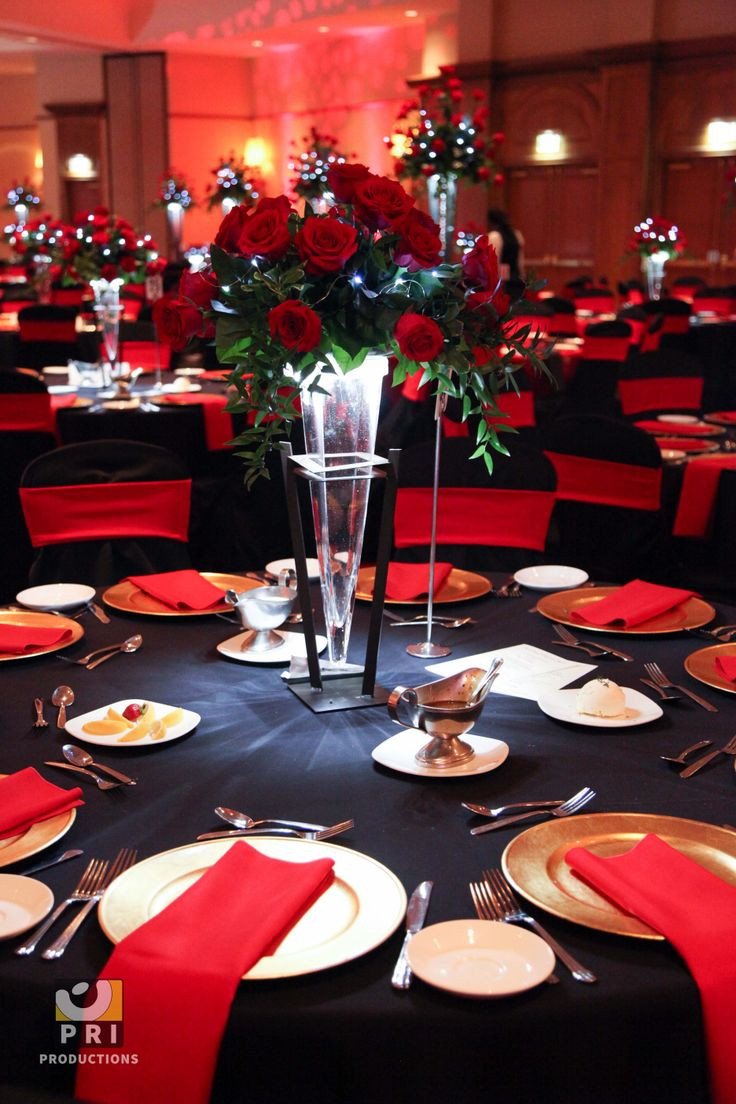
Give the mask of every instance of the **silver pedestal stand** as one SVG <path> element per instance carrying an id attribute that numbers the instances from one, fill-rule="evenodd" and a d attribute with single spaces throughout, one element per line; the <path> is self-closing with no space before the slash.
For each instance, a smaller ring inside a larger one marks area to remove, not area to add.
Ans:
<path id="1" fill-rule="evenodd" d="M 436 399 L 435 412 L 436 433 L 435 438 L 433 488 L 431 523 L 427 613 L 427 629 L 426 640 L 406 646 L 406 652 L 410 655 L 423 658 L 428 657 L 440 657 L 452 654 L 449 647 L 432 642 L 434 586 L 436 553 L 436 537 L 438 502 L 440 452 L 442 432 L 442 417 L 447 401 L 447 395 L 438 395 Z"/>

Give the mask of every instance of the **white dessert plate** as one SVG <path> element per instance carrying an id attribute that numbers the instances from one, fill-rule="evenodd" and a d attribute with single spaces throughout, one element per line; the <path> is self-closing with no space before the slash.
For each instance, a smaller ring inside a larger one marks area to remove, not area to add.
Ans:
<path id="1" fill-rule="evenodd" d="M 47 385 L 47 390 L 50 395 L 58 395 L 75 393 L 78 389 L 76 385 L 66 384 L 57 384 L 55 385 Z"/>
<path id="2" fill-rule="evenodd" d="M 247 981 L 299 976 L 342 964 L 369 952 L 391 936 L 405 916 L 406 894 L 398 878 L 386 867 L 362 853 L 334 843 L 271 837 L 248 837 L 247 845 L 270 857 L 289 862 L 308 862 L 328 857 L 334 861 L 334 881 L 300 918 L 271 955 L 265 955 L 244 975 Z M 230 839 L 192 844 L 145 859 L 116 879 L 99 904 L 99 921 L 106 934 L 115 944 L 160 911 L 189 887 L 232 846 L 243 845 Z"/>
<path id="3" fill-rule="evenodd" d="M 62 366 L 44 366 L 41 372 L 45 375 L 68 375 L 70 370 L 69 366 Z"/>
<path id="4" fill-rule="evenodd" d="M 137 397 L 132 397 L 134 398 L 121 400 L 107 400 L 102 403 L 103 409 L 110 411 L 133 411 L 138 409 L 140 405 L 140 399 Z"/>
<path id="5" fill-rule="evenodd" d="M 417 752 L 429 742 L 430 736 L 419 730 L 405 729 L 372 749 L 372 758 L 381 765 L 402 773 L 436 779 L 453 778 L 484 773 L 494 770 L 504 762 L 509 753 L 509 746 L 501 741 L 468 733 L 461 738 L 475 750 L 474 758 L 458 766 L 442 768 L 433 768 L 417 762 L 415 758 Z"/>
<path id="6" fill-rule="evenodd" d="M 169 394 L 184 394 L 196 392 L 200 392 L 202 388 L 201 384 L 193 383 L 185 387 L 173 383 L 165 385 L 161 388 L 162 392 Z"/>
<path id="7" fill-rule="evenodd" d="M 80 584 L 55 583 L 28 588 L 16 594 L 16 601 L 21 605 L 29 609 L 42 611 L 51 610 L 66 610 L 84 605 L 94 599 L 96 591 L 92 587 Z"/>
<path id="8" fill-rule="evenodd" d="M 224 641 L 217 645 L 217 651 L 228 658 L 247 663 L 264 664 L 289 663 L 293 655 L 306 656 L 306 649 L 303 634 L 275 630 L 282 639 L 282 644 L 266 652 L 242 651 L 241 647 L 248 635 L 246 631 Z M 322 653 L 328 644 L 325 636 L 316 636 L 317 652 Z"/>
<path id="9" fill-rule="evenodd" d="M 47 915 L 54 903 L 53 893 L 45 884 L 35 879 L 24 876 L 11 874 L 0 874 L 0 939 L 7 939 L 23 933 L 39 922 Z"/>
<path id="10" fill-rule="evenodd" d="M 205 368 L 193 367 L 186 367 L 182 368 L 174 369 L 174 375 L 178 377 L 195 377 L 200 376 L 205 372 Z"/>
<path id="11" fill-rule="evenodd" d="M 294 558 L 285 558 L 272 561 L 267 564 L 265 570 L 272 575 L 278 576 L 281 570 L 287 569 L 292 570 L 297 570 Z M 307 558 L 306 564 L 309 580 L 319 580 L 319 561 L 315 558 Z"/>
<path id="12" fill-rule="evenodd" d="M 554 591 L 577 587 L 583 585 L 589 578 L 588 574 L 579 568 L 562 565 L 540 565 L 525 568 L 518 571 L 514 574 L 515 581 L 531 590 L 542 591 Z"/>
<path id="13" fill-rule="evenodd" d="M 428 926 L 413 936 L 408 947 L 408 958 L 412 971 L 424 981 L 436 987 L 461 995 L 478 998 L 507 996 L 525 991 L 545 981 L 554 970 L 555 956 L 548 944 L 534 933 L 504 922 L 479 920 L 455 920 Z"/>
<path id="14" fill-rule="evenodd" d="M 686 457 L 686 453 L 682 450 L 663 448 L 659 450 L 664 461 L 683 461 Z"/>
<path id="15" fill-rule="evenodd" d="M 616 728 L 631 727 L 648 723 L 662 716 L 664 711 L 658 704 L 636 689 L 625 687 L 621 687 L 625 697 L 625 716 L 605 718 L 579 713 L 576 708 L 578 689 L 564 689 L 551 691 L 541 696 L 538 700 L 539 708 L 547 715 L 558 720 L 590 727 Z"/>
<path id="16" fill-rule="evenodd" d="M 661 414 L 657 416 L 657 420 L 665 422 L 687 424 L 703 424 L 698 417 L 693 415 L 671 414 Z"/>
<path id="17" fill-rule="evenodd" d="M 136 749 L 141 747 L 156 746 L 181 738 L 195 728 L 201 720 L 201 716 L 195 712 L 183 708 L 183 719 L 176 724 L 166 728 L 163 735 L 157 739 L 148 734 L 134 740 L 126 740 L 125 736 L 133 729 L 110 735 L 97 735 L 84 732 L 84 725 L 92 721 L 100 721 L 106 719 L 109 708 L 121 714 L 126 707 L 134 702 L 141 703 L 147 699 L 131 696 L 124 699 L 85 713 L 67 720 L 65 731 L 76 739 L 91 744 L 107 747 L 116 747 Z M 154 711 L 153 718 L 149 712 L 146 719 L 161 719 L 177 707 L 156 702 L 147 702 Z"/>

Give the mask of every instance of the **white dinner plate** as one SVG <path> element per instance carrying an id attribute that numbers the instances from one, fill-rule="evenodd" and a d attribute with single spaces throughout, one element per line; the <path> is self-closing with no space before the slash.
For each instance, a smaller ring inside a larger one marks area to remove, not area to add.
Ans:
<path id="1" fill-rule="evenodd" d="M 174 369 L 174 375 L 178 377 L 196 377 L 201 375 L 205 372 L 205 368 L 195 367 L 186 367 L 182 368 Z"/>
<path id="2" fill-rule="evenodd" d="M 95 735 L 84 732 L 84 725 L 91 721 L 105 720 L 109 708 L 121 713 L 127 706 L 134 702 L 141 703 L 147 699 L 131 696 L 127 698 L 74 717 L 67 720 L 65 731 L 76 739 L 91 744 L 107 747 L 115 747 L 136 749 L 149 746 L 159 746 L 182 737 L 193 730 L 201 722 L 201 716 L 195 712 L 183 708 L 183 719 L 177 724 L 166 729 L 163 736 L 157 739 L 147 735 L 133 741 L 125 740 L 126 732 L 109 735 Z M 148 705 L 154 709 L 153 719 L 160 719 L 173 710 L 175 706 L 149 701 Z M 149 712 L 146 719 L 152 719 Z"/>
<path id="3" fill-rule="evenodd" d="M 266 566 L 265 570 L 272 575 L 278 576 L 281 570 L 287 569 L 296 571 L 295 559 L 291 558 L 285 558 L 269 562 Z M 319 579 L 319 561 L 315 558 L 307 558 L 306 562 L 307 566 L 308 577 L 311 581 Z"/>
<path id="4" fill-rule="evenodd" d="M 161 388 L 162 392 L 169 394 L 185 394 L 199 392 L 203 389 L 201 384 L 193 383 L 185 387 L 173 383 L 165 385 Z"/>
<path id="5" fill-rule="evenodd" d="M 249 632 L 245 631 L 218 644 L 217 651 L 228 658 L 242 662 L 260 664 L 289 663 L 293 655 L 306 656 L 306 648 L 304 635 L 300 633 L 283 632 L 275 629 L 277 635 L 282 636 L 282 644 L 266 652 L 242 651 L 241 647 Z M 322 653 L 328 644 L 325 636 L 316 636 L 316 644 L 318 653 Z"/>
<path id="6" fill-rule="evenodd" d="M 589 578 L 588 574 L 579 568 L 562 565 L 539 565 L 525 568 L 518 571 L 514 574 L 515 581 L 531 590 L 544 591 L 554 591 L 577 587 L 583 585 Z"/>
<path id="7" fill-rule="evenodd" d="M 68 365 L 66 366 L 44 366 L 41 372 L 45 375 L 68 375 L 70 369 Z"/>
<path id="8" fill-rule="evenodd" d="M 246 980 L 261 980 L 303 975 L 351 961 L 375 948 L 390 937 L 404 918 L 407 901 L 403 887 L 392 871 L 368 856 L 333 843 L 274 837 L 249 837 L 247 844 L 267 856 L 288 862 L 307 862 L 330 857 L 334 863 L 334 881 L 294 925 L 272 954 L 263 956 L 245 975 Z M 115 880 L 99 904 L 99 921 L 106 934 L 115 944 L 172 902 L 190 886 L 232 846 L 241 844 L 231 839 L 192 844 L 156 855 L 137 864 Z"/>
<path id="9" fill-rule="evenodd" d="M 579 713 L 576 708 L 578 689 L 564 689 L 551 691 L 538 698 L 538 705 L 543 712 L 554 719 L 591 727 L 618 728 L 635 726 L 645 724 L 657 719 L 663 715 L 663 710 L 659 705 L 644 694 L 633 688 L 621 687 L 625 698 L 625 715 L 621 717 L 605 718 Z"/>
<path id="10" fill-rule="evenodd" d="M 55 583 L 28 588 L 16 594 L 16 601 L 21 605 L 29 609 L 42 611 L 51 610 L 65 610 L 84 605 L 91 601 L 95 596 L 95 589 L 89 586 L 78 584 Z"/>
<path id="11" fill-rule="evenodd" d="M 54 902 L 54 896 L 50 889 L 42 882 L 25 876 L 10 874 L 0 874 L 0 939 L 7 939 L 18 935 L 28 930 L 41 921 L 49 912 Z"/>
<path id="12" fill-rule="evenodd" d="M 474 749 L 475 755 L 473 759 L 454 767 L 434 768 L 415 761 L 416 753 L 429 742 L 430 738 L 425 732 L 413 729 L 405 729 L 372 749 L 372 758 L 381 765 L 402 773 L 437 779 L 442 778 L 453 778 L 484 773 L 494 770 L 504 762 L 509 753 L 509 746 L 504 742 L 470 733 L 465 734 L 462 739 Z"/>
<path id="13" fill-rule="evenodd" d="M 50 395 L 59 395 L 75 393 L 78 390 L 77 385 L 65 384 L 63 385 L 58 384 L 54 385 L 47 385 L 47 390 Z"/>
<path id="14" fill-rule="evenodd" d="M 539 984 L 551 975 L 556 958 L 548 944 L 533 932 L 504 922 L 481 920 L 455 920 L 428 926 L 413 936 L 408 945 L 408 958 L 412 971 L 424 981 L 436 987 L 461 995 L 479 998 L 506 996 L 522 992 Z"/>
<path id="15" fill-rule="evenodd" d="M 665 422 L 687 424 L 703 424 L 698 417 L 693 415 L 671 414 L 661 414 L 657 416 L 657 420 Z"/>

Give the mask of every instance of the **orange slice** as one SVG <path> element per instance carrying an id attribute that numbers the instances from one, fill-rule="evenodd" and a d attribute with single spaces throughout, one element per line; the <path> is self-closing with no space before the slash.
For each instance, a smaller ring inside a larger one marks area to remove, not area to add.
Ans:
<path id="1" fill-rule="evenodd" d="M 131 728 L 134 727 L 134 722 L 130 721 L 121 714 L 111 707 L 107 710 L 107 718 L 110 720 L 121 723 L 127 727 Z"/>
<path id="2" fill-rule="evenodd" d="M 182 708 L 177 707 L 165 715 L 161 720 L 162 725 L 166 728 L 170 728 L 179 724 L 184 720 L 184 712 Z"/>
<path id="3" fill-rule="evenodd" d="M 83 725 L 82 730 L 89 735 L 116 735 L 126 730 L 127 726 L 126 722 L 122 720 L 118 721 L 111 719 L 103 719 L 95 721 L 90 721 Z"/>
<path id="4" fill-rule="evenodd" d="M 120 739 L 118 743 L 133 742 L 144 738 L 158 722 L 151 720 L 144 720 L 135 725 L 135 727 L 126 732 Z"/>

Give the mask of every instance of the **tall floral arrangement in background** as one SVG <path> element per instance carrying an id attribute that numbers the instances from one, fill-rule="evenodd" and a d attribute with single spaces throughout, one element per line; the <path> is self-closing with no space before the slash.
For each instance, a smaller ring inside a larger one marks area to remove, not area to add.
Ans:
<path id="1" fill-rule="evenodd" d="M 292 174 L 291 187 L 295 196 L 313 200 L 331 197 L 328 182 L 328 171 L 334 165 L 346 162 L 349 158 L 338 150 L 338 137 L 319 131 L 315 126 L 311 126 L 308 133 L 302 137 L 303 149 L 296 151 L 297 142 L 293 139 L 291 143 L 294 149 L 289 161 L 289 170 Z"/>
<path id="2" fill-rule="evenodd" d="M 72 232 L 72 228 L 53 216 L 49 211 L 35 216 L 20 226 L 12 226 L 6 227 L 5 237 L 19 263 L 30 270 L 38 263 L 38 259 L 42 258 L 41 263 L 50 262 L 60 262 L 63 257 L 65 243 Z"/>
<path id="3" fill-rule="evenodd" d="M 7 200 L 5 205 L 6 209 L 14 209 L 20 206 L 25 207 L 30 212 L 40 210 L 41 204 L 41 198 L 35 187 L 28 178 L 24 178 L 21 182 L 13 182 L 7 192 Z"/>
<path id="4" fill-rule="evenodd" d="M 376 350 L 396 356 L 395 384 L 420 369 L 437 391 L 462 400 L 464 417 L 495 409 L 493 396 L 514 375 L 514 352 L 521 351 L 541 369 L 533 343 L 506 331 L 510 300 L 500 286 L 497 257 L 483 235 L 459 265 L 439 264 L 441 245 L 437 227 L 396 181 L 373 174 L 362 164 L 332 165 L 327 180 L 337 204 L 326 214 L 297 214 L 286 196 L 262 200 L 253 212 L 238 206 L 223 220 L 211 250 L 212 268 L 183 276 L 177 300 L 158 304 L 157 325 L 179 347 L 215 323 L 218 360 L 235 366 L 229 379 L 241 396 L 237 408 L 255 411 L 255 424 L 238 439 L 252 478 L 262 470 L 266 453 L 275 436 L 298 415 L 297 388 L 309 381 L 318 388 L 320 373 L 355 370 Z M 505 451 L 493 426 L 478 418 L 478 453 L 491 462 L 490 448 Z"/>
<path id="5" fill-rule="evenodd" d="M 638 254 L 644 258 L 663 252 L 670 259 L 675 257 L 684 251 L 687 243 L 683 231 L 675 224 L 660 216 L 650 217 L 643 220 L 634 227 L 633 235 L 630 239 L 626 250 L 627 254 Z"/>
<path id="6" fill-rule="evenodd" d="M 227 158 L 222 157 L 219 162 L 211 171 L 215 179 L 207 188 L 206 204 L 209 210 L 223 203 L 237 204 L 247 208 L 255 206 L 264 191 L 264 182 L 258 175 L 257 171 L 247 166 L 243 160 L 237 158 L 232 151 Z"/>
<path id="7" fill-rule="evenodd" d="M 172 205 L 176 205 L 183 210 L 196 206 L 197 202 L 192 190 L 184 174 L 170 168 L 160 179 L 158 194 L 154 203 L 155 207 L 167 209 Z"/>
<path id="8" fill-rule="evenodd" d="M 148 275 L 154 274 L 162 268 L 164 262 L 159 258 L 157 246 L 149 233 L 139 234 L 129 222 L 112 214 L 106 207 L 98 207 L 91 211 L 77 214 L 63 245 L 66 280 L 87 282 L 100 279 L 109 281 L 119 279 L 124 283 L 143 283 Z"/>

